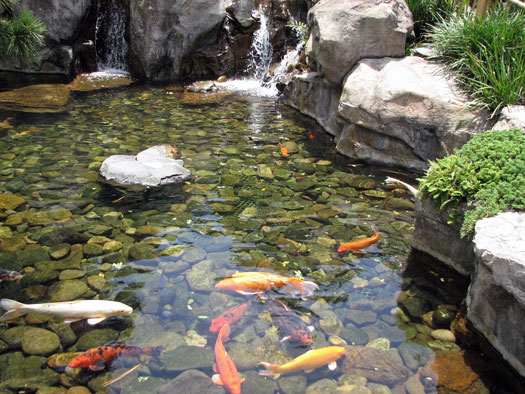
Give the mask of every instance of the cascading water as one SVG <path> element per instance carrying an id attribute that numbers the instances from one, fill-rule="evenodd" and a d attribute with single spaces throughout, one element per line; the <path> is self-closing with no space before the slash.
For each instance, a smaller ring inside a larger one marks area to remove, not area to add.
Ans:
<path id="1" fill-rule="evenodd" d="M 254 34 L 248 57 L 248 63 L 246 69 L 246 71 L 250 78 L 255 80 L 262 81 L 265 75 L 271 67 L 273 54 L 273 48 L 270 39 L 269 29 L 271 20 L 262 10 L 257 11 L 260 19 L 260 27 Z"/>
<path id="2" fill-rule="evenodd" d="M 115 72 L 121 73 L 127 71 L 126 56 L 128 47 L 125 38 L 126 14 L 126 9 L 123 3 L 118 0 L 99 0 L 97 10 L 96 31 L 95 42 L 98 71 Z"/>

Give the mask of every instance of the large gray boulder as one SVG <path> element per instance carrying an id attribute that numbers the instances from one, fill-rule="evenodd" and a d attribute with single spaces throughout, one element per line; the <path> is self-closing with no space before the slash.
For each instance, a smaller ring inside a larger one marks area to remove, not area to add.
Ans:
<path id="1" fill-rule="evenodd" d="M 141 152 L 135 156 L 131 155 L 114 155 L 107 158 L 103 161 L 99 171 L 102 177 L 114 184 L 122 185 L 159 186 L 181 182 L 190 177 L 191 173 L 188 169 L 184 168 L 184 162 L 181 160 L 176 160 L 170 157 L 171 147 L 168 145 L 161 145 L 152 147 Z"/>
<path id="2" fill-rule="evenodd" d="M 308 64 L 312 69 L 324 75 L 328 81 L 334 84 L 341 84 L 344 78 L 360 59 L 373 57 L 401 57 L 405 55 L 405 45 L 407 36 L 412 30 L 412 16 L 408 7 L 403 0 L 386 1 L 382 0 L 323 0 L 310 9 L 307 20 L 311 31 L 306 50 Z"/>
<path id="3" fill-rule="evenodd" d="M 338 151 L 351 157 L 368 161 L 422 170 L 428 168 L 428 161 L 448 155 L 468 141 L 474 134 L 486 130 L 487 114 L 474 110 L 468 106 L 468 100 L 447 74 L 443 65 L 417 57 L 408 57 L 397 59 L 385 57 L 378 59 L 363 59 L 346 78 L 339 104 L 338 115 L 345 123 L 341 136 L 336 143 Z"/>
<path id="4" fill-rule="evenodd" d="M 129 55 L 133 74 L 152 80 L 176 80 L 179 76 L 181 63 L 184 56 L 189 54 L 194 47 L 201 46 L 208 40 L 212 43 L 216 40 L 220 26 L 226 17 L 226 7 L 232 5 L 232 0 L 163 1 L 159 0 L 145 2 L 141 0 L 129 0 L 130 24 L 129 28 L 130 34 Z"/>
<path id="5" fill-rule="evenodd" d="M 472 276 L 472 280 L 467 297 L 467 317 L 472 323 L 516 370 L 525 378 L 525 326 L 522 321 L 525 314 L 525 213 L 518 213 L 506 212 L 487 219 L 480 220 L 475 227 L 474 247 L 476 258 L 476 268 Z"/>

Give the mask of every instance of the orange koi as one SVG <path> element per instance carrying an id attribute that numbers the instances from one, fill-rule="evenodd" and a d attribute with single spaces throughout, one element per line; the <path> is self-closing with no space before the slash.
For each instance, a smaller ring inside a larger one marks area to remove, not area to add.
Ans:
<path id="1" fill-rule="evenodd" d="M 105 366 L 111 364 L 114 360 L 120 356 L 136 356 L 144 354 L 150 356 L 156 357 L 162 352 L 163 346 L 151 347 L 147 348 L 133 345 L 119 344 L 118 343 L 93 348 L 73 358 L 68 365 L 73 368 L 88 367 L 94 371 L 99 371 L 105 368 Z"/>
<path id="2" fill-rule="evenodd" d="M 322 366 L 327 365 L 330 370 L 334 370 L 337 366 L 336 360 L 346 354 L 346 348 L 339 346 L 330 346 L 327 347 L 311 350 L 282 365 L 277 365 L 264 362 L 260 362 L 259 365 L 264 367 L 267 369 L 259 372 L 260 375 L 265 376 L 272 376 L 276 378 L 283 374 L 287 374 L 301 371 L 310 372 Z"/>
<path id="3" fill-rule="evenodd" d="M 213 368 L 213 369 L 216 374 L 212 376 L 212 381 L 218 385 L 224 386 L 227 391 L 232 394 L 241 394 L 241 385 L 245 379 L 241 379 L 237 369 L 231 358 L 228 354 L 223 344 L 223 340 L 227 340 L 230 332 L 230 326 L 226 324 L 221 327 L 215 346 L 215 355 L 216 363 Z"/>
<path id="4" fill-rule="evenodd" d="M 247 302 L 249 303 L 245 303 L 230 309 L 220 315 L 213 320 L 210 327 L 210 332 L 215 333 L 219 332 L 222 326 L 226 324 L 230 326 L 236 323 L 240 320 L 247 309 L 251 303 L 251 301 Z"/>
<path id="5" fill-rule="evenodd" d="M 310 140 L 312 140 L 316 137 L 315 136 L 312 131 L 309 131 L 309 136 Z"/>
<path id="6" fill-rule="evenodd" d="M 338 253 L 345 252 L 362 253 L 360 250 L 378 241 L 380 236 L 376 229 L 373 229 L 375 234 L 371 237 L 364 239 L 356 241 L 345 243 L 340 245 L 338 249 Z"/>
<path id="7" fill-rule="evenodd" d="M 318 289 L 318 285 L 310 281 L 305 281 L 301 279 L 293 277 L 286 277 L 276 274 L 265 272 L 240 272 L 235 274 L 230 278 L 224 279 L 217 283 L 216 287 L 225 290 L 232 290 L 243 295 L 259 295 L 266 291 L 272 290 L 290 285 L 298 289 L 301 294 L 302 298 L 304 298 L 312 295 L 314 291 Z"/>
<path id="8" fill-rule="evenodd" d="M 283 156 L 288 156 L 288 149 L 280 142 L 279 141 L 280 151 Z"/>

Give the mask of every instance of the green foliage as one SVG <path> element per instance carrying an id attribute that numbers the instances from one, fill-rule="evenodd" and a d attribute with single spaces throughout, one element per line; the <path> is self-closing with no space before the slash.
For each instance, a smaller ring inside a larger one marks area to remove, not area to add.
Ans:
<path id="1" fill-rule="evenodd" d="M 445 158 L 432 162 L 424 177 L 420 179 L 419 188 L 422 198 L 431 198 L 440 212 L 448 208 L 451 219 L 463 224 L 460 231 L 462 237 L 473 233 L 475 223 L 482 218 L 489 217 L 501 212 L 511 210 L 525 210 L 525 135 L 518 129 L 502 131 L 487 131 L 474 137 L 453 154 Z M 463 212 L 461 208 L 462 203 L 466 203 L 467 209 Z"/>
<path id="2" fill-rule="evenodd" d="M 446 19 L 451 15 L 455 13 L 462 13 L 467 6 L 469 2 L 465 0 L 405 0 L 413 16 L 414 28 L 414 32 L 416 36 L 416 41 L 424 39 L 424 33 L 428 31 L 430 27 L 442 19 Z"/>
<path id="3" fill-rule="evenodd" d="M 17 0 L 0 0 L 0 58 L 13 58 L 25 63 L 44 45 L 44 37 L 45 27 L 41 21 L 30 11 L 23 11 L 15 15 L 14 10 L 14 5 Z"/>
<path id="4" fill-rule="evenodd" d="M 295 31 L 295 32 L 301 41 L 306 42 L 308 39 L 308 30 L 307 25 L 303 22 L 292 20 L 290 24 L 286 25 L 288 27 Z"/>
<path id="5" fill-rule="evenodd" d="M 503 5 L 499 4 L 490 10 L 486 16 L 481 18 L 468 13 L 454 14 L 447 19 L 443 19 L 434 26 L 428 35 L 435 49 L 439 54 L 438 58 L 444 61 L 456 72 L 463 87 L 479 105 L 497 113 L 504 106 L 513 104 L 520 105 L 525 104 L 525 95 L 523 91 L 525 84 L 525 14 L 516 7 L 507 10 Z"/>

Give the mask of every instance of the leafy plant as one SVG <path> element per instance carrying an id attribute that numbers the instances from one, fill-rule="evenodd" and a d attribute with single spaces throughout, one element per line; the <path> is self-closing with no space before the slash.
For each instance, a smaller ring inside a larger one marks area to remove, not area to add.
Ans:
<path id="1" fill-rule="evenodd" d="M 25 63 L 36 54 L 39 49 L 44 45 L 44 37 L 45 27 L 41 21 L 30 11 L 22 11 L 17 14 L 15 13 L 14 6 L 17 0 L 0 0 L 0 58 L 11 57 Z"/>
<path id="2" fill-rule="evenodd" d="M 511 210 L 525 210 L 525 135 L 518 129 L 502 131 L 487 131 L 474 137 L 461 148 L 449 156 L 431 163 L 424 177 L 420 179 L 419 189 L 422 197 L 432 199 L 440 212 L 448 208 L 451 219 L 462 224 L 460 232 L 461 237 L 472 234 L 477 221 L 483 218 L 492 216 L 500 212 Z M 467 209 L 463 211 L 462 206 L 466 203 Z"/>
<path id="3" fill-rule="evenodd" d="M 307 25 L 303 22 L 292 20 L 290 24 L 286 25 L 286 26 L 291 28 L 296 33 L 298 37 L 301 41 L 306 42 L 308 39 L 308 30 Z"/>
<path id="4" fill-rule="evenodd" d="M 500 4 L 492 8 L 484 18 L 477 17 L 470 13 L 453 14 L 447 19 L 441 19 L 428 34 L 434 48 L 439 54 L 438 58 L 448 64 L 456 73 L 462 86 L 480 106 L 484 107 L 496 113 L 504 106 L 525 104 L 525 94 L 523 90 L 525 83 L 525 14 L 515 8 L 508 10 Z"/>

